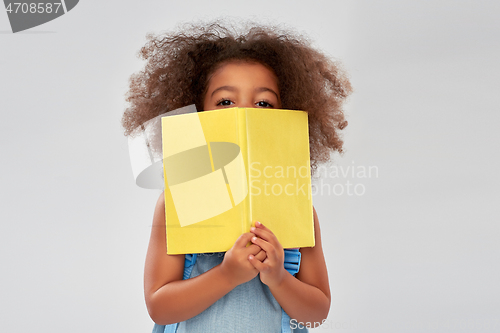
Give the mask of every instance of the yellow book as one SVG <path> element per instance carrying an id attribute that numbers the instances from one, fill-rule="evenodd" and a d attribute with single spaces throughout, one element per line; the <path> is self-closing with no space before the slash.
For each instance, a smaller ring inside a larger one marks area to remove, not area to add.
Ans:
<path id="1" fill-rule="evenodd" d="M 162 136 L 165 195 L 167 254 L 225 252 L 231 248 L 237 238 L 243 233 L 248 232 L 255 221 L 260 221 L 274 233 L 284 248 L 314 247 L 314 230 L 311 191 L 309 143 L 307 113 L 303 111 L 254 108 L 230 108 L 177 115 L 162 118 Z"/>

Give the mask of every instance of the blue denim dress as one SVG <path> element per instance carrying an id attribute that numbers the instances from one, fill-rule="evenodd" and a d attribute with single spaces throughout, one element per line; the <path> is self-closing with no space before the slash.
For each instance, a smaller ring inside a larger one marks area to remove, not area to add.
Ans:
<path id="1" fill-rule="evenodd" d="M 163 326 L 155 324 L 153 333 L 168 333 L 172 332 L 181 333 L 208 333 L 212 332 L 223 333 L 243 333 L 247 332 L 272 333 L 282 333 L 282 309 L 266 285 L 261 282 L 258 274 L 255 278 L 243 284 L 239 285 L 198 315 L 185 321 L 178 323 L 176 329 L 171 325 Z M 207 253 L 198 255 L 189 278 L 195 277 L 209 270 L 222 262 L 225 253 Z M 305 328 L 301 330 L 291 330 L 291 332 L 308 332 Z M 290 317 L 285 317 L 288 322 Z"/>

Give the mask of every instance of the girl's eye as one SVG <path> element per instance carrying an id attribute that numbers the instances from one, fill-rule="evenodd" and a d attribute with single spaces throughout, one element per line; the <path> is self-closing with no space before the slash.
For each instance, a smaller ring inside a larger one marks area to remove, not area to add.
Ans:
<path id="1" fill-rule="evenodd" d="M 258 107 L 267 108 L 274 108 L 272 107 L 274 106 L 269 103 L 265 101 L 260 101 L 256 104 Z"/>
<path id="2" fill-rule="evenodd" d="M 221 99 L 221 100 L 217 102 L 217 106 L 229 106 L 235 103 L 233 103 L 233 102 L 227 99 Z"/>

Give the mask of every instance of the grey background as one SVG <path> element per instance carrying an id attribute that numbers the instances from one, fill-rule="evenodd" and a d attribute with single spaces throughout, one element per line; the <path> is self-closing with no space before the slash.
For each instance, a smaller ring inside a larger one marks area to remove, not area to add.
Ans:
<path id="1" fill-rule="evenodd" d="M 346 108 L 349 125 L 345 130 L 346 154 L 335 158 L 336 168 L 377 166 L 378 174 L 366 179 L 352 176 L 323 178 L 323 190 L 313 198 L 320 220 L 333 301 L 327 323 L 317 332 L 496 332 L 500 329 L 499 210 L 498 136 L 499 110 L 499 5 L 491 1 L 225 1 L 82 1 L 67 15 L 25 32 L 12 35 L 5 10 L 0 11 L 0 137 L 1 141 L 0 278 L 0 331 L 17 332 L 35 329 L 40 332 L 149 332 L 152 326 L 143 300 L 143 265 L 158 191 L 144 190 L 134 186 L 125 139 L 120 126 L 128 77 L 143 66 L 135 54 L 144 43 L 146 33 L 171 29 L 180 22 L 226 16 L 287 24 L 309 35 L 317 47 L 344 62 L 356 90 Z M 363 195 L 333 194 L 326 187 L 348 182 L 366 190 Z"/>

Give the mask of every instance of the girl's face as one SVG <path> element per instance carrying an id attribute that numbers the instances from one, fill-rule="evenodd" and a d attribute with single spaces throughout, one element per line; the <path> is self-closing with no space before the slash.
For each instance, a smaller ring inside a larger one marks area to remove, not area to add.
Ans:
<path id="1" fill-rule="evenodd" d="M 264 108 L 281 108 L 281 104 L 278 86 L 278 80 L 275 74 L 268 68 L 260 63 L 239 61 L 237 62 L 229 62 L 223 65 L 215 71 L 209 80 L 206 94 L 204 98 L 204 110 L 212 110 L 233 107 Z"/>

